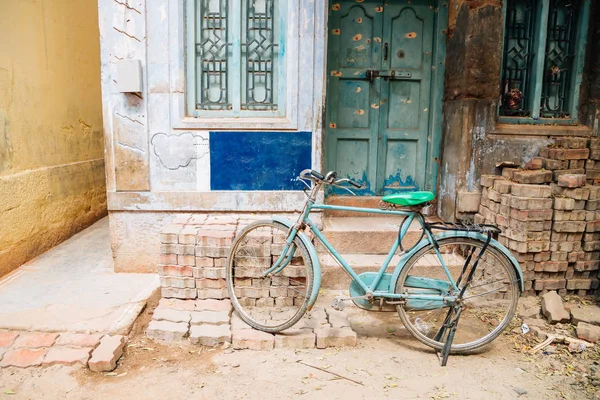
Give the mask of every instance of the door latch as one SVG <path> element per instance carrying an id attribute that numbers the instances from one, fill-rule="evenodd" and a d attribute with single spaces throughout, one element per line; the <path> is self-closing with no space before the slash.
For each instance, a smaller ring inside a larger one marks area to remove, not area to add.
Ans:
<path id="1" fill-rule="evenodd" d="M 366 70 L 365 74 L 367 78 L 370 82 L 373 82 L 376 77 L 380 77 L 379 76 L 380 71 L 376 70 Z"/>

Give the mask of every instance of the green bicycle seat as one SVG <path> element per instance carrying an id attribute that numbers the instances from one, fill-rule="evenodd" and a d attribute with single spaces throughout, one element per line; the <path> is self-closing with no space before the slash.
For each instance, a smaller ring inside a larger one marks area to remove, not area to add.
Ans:
<path id="1" fill-rule="evenodd" d="M 383 201 L 389 203 L 401 206 L 415 206 L 424 203 L 428 202 L 434 199 L 434 193 L 427 191 L 415 191 L 417 192 L 400 193 L 392 194 L 381 197 Z"/>

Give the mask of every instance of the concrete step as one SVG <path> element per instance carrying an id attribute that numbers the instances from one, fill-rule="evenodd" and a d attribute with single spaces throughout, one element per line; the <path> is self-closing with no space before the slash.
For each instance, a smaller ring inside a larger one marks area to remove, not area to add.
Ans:
<path id="1" fill-rule="evenodd" d="M 347 291 L 352 279 L 330 254 L 326 253 L 320 253 L 320 259 L 322 270 L 322 287 L 327 289 Z M 381 267 L 387 255 L 351 254 L 341 254 L 342 258 L 347 261 L 349 265 L 359 275 L 364 272 L 377 272 Z M 453 276 L 458 276 L 463 267 L 464 261 L 463 257 L 452 255 L 444 255 L 445 262 Z M 385 273 L 392 273 L 395 269 L 401 257 L 400 253 L 393 256 L 393 257 Z M 429 255 L 423 259 L 423 265 L 439 266 L 439 262 L 436 257 Z"/>
<path id="2" fill-rule="evenodd" d="M 339 253 L 352 254 L 374 254 L 387 255 L 397 237 L 399 228 L 404 218 L 405 217 L 389 216 L 388 214 L 387 218 L 367 217 L 360 218 L 356 217 L 345 217 L 325 218 L 323 225 L 323 233 L 327 239 Z M 417 221 L 413 221 L 403 241 L 403 245 L 413 244 L 421 237 L 421 226 Z M 320 250 L 324 250 L 319 243 Z"/>
<path id="3" fill-rule="evenodd" d="M 334 196 L 330 195 L 325 198 L 325 204 L 351 207 L 372 208 L 379 209 L 379 205 L 381 200 L 381 196 Z M 368 213 L 333 210 L 324 210 L 324 216 L 333 218 L 344 217 L 373 218 L 389 218 L 389 215 L 384 214 Z"/>

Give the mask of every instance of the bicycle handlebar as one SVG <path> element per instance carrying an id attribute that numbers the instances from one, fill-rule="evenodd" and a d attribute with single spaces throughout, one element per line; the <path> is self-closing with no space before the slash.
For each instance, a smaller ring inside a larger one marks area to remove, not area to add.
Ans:
<path id="1" fill-rule="evenodd" d="M 336 179 L 338 174 L 334 171 L 329 172 L 324 176 L 320 173 L 314 170 L 310 169 L 306 169 L 301 172 L 299 176 L 300 179 L 307 179 L 323 183 L 335 185 L 339 185 L 343 183 L 347 183 L 353 186 L 358 189 L 362 188 L 361 184 L 357 182 L 347 178 L 341 179 Z"/>

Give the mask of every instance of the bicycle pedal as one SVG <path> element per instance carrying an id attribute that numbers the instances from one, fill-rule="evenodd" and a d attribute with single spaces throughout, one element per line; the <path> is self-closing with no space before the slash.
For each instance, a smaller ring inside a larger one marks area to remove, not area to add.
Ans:
<path id="1" fill-rule="evenodd" d="M 339 311 L 343 311 L 343 310 L 345 306 L 342 299 L 336 298 L 335 300 L 334 298 L 331 304 L 331 307 L 335 310 Z"/>

